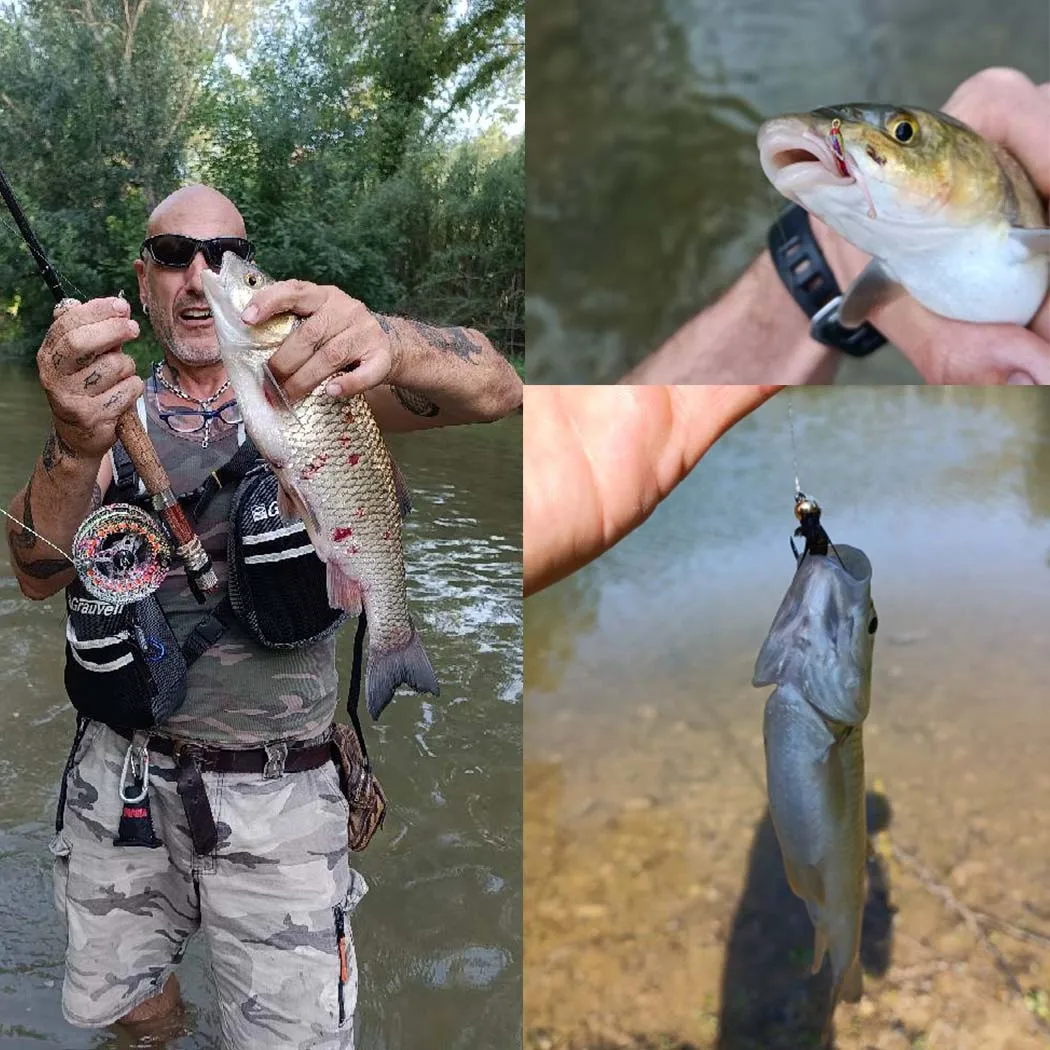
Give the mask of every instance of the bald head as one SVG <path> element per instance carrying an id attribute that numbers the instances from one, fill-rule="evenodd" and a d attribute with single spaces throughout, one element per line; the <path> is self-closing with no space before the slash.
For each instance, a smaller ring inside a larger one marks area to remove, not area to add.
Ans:
<path id="1" fill-rule="evenodd" d="M 207 227 L 222 235 L 245 237 L 246 233 L 243 219 L 233 202 L 213 188 L 202 184 L 196 184 L 178 189 L 159 203 L 150 215 L 147 226 L 147 237 L 165 233 L 189 233 L 191 229 Z"/>

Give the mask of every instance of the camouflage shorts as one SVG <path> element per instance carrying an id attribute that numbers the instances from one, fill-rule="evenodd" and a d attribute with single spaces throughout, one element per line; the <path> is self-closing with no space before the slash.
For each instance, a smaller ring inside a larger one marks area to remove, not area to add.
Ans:
<path id="1" fill-rule="evenodd" d="M 346 921 L 347 980 L 342 985 L 344 1023 L 339 1021 L 340 961 L 335 928 L 337 908 L 349 915 L 366 890 L 363 878 L 348 866 L 347 809 L 334 764 L 265 780 L 261 774 L 203 774 L 220 839 L 216 850 L 208 856 L 196 856 L 175 782 L 173 759 L 151 754 L 149 803 L 160 848 L 114 847 L 121 805 L 117 792 L 127 741 L 100 723 L 90 724 L 79 746 L 69 775 L 64 827 L 52 844 L 56 906 L 66 920 L 68 937 L 62 1004 L 65 1017 L 75 1026 L 107 1026 L 159 992 L 181 958 L 188 940 L 199 928 L 207 941 L 218 1002 L 224 1048 L 262 1050 L 354 1050 L 353 1022 L 358 980 L 350 926 Z"/>

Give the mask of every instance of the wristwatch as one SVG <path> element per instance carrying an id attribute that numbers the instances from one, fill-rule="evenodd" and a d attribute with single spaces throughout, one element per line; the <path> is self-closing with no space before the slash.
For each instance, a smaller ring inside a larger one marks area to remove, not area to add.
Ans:
<path id="1" fill-rule="evenodd" d="M 768 246 L 776 269 L 791 295 L 811 321 L 810 334 L 813 339 L 855 357 L 866 357 L 884 344 L 887 340 L 875 327 L 866 322 L 856 328 L 847 328 L 838 321 L 838 309 L 843 296 L 838 284 L 813 235 L 806 210 L 796 203 L 790 203 L 770 228 Z"/>

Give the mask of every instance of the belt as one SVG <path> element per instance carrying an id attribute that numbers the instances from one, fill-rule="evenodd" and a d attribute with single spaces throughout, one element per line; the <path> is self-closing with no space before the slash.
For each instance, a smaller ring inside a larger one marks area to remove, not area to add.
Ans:
<path id="1" fill-rule="evenodd" d="M 153 753 L 178 759 L 184 753 L 192 753 L 200 770 L 221 773 L 264 773 L 282 749 L 286 751 L 284 760 L 280 767 L 285 772 L 299 772 L 319 768 L 333 759 L 331 739 L 310 745 L 281 744 L 245 749 L 222 748 L 160 736 L 151 736 L 147 747 Z M 117 733 L 129 741 L 133 739 L 134 731 L 113 727 Z"/>
<path id="2" fill-rule="evenodd" d="M 149 738 L 146 747 L 154 753 L 176 758 L 176 787 L 183 804 L 194 849 L 198 856 L 205 856 L 214 852 L 218 844 L 218 833 L 202 776 L 203 771 L 223 773 L 262 773 L 267 779 L 280 777 L 285 772 L 299 772 L 318 768 L 334 759 L 332 740 L 306 745 L 279 743 L 248 749 L 233 749 L 216 747 L 158 736 Z M 134 743 L 134 731 L 114 728 L 122 737 Z"/>

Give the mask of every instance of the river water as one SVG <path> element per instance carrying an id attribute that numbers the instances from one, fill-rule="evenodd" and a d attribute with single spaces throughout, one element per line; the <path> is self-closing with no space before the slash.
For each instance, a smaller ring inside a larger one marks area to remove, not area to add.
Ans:
<path id="1" fill-rule="evenodd" d="M 793 463 L 788 407 L 793 406 L 801 488 L 821 502 L 830 538 L 865 549 L 874 567 L 872 594 L 878 614 L 870 715 L 864 727 L 870 826 L 877 831 L 864 936 L 866 999 L 835 1014 L 839 1050 L 1034 1050 L 1050 1042 L 1050 981 L 1050 711 L 1045 684 L 1050 678 L 1050 392 L 1037 389 L 912 387 L 799 388 L 777 396 L 729 432 L 641 528 L 580 573 L 526 601 L 525 1020 L 529 1050 L 793 1050 L 818 1046 L 824 984 L 807 980 L 813 933 L 804 909 L 787 886 L 766 810 L 761 712 L 769 690 L 750 687 L 754 659 L 792 575 Z M 976 935 L 960 916 L 983 915 Z"/>
<path id="2" fill-rule="evenodd" d="M 767 229 L 783 202 L 762 175 L 754 139 L 760 122 L 773 114 L 847 101 L 889 101 L 938 108 L 964 78 L 989 65 L 1015 65 L 1038 82 L 1050 79 L 1050 28 L 1045 0 L 1012 0 L 1004 4 L 962 0 L 948 5 L 938 0 L 601 0 L 537 0 L 528 6 L 528 376 L 534 383 L 613 382 L 732 283 L 764 246 Z M 838 379 L 847 382 L 911 382 L 917 374 L 894 349 L 885 348 L 864 362 L 847 362 Z"/>
<path id="3" fill-rule="evenodd" d="M 355 914 L 354 931 L 362 974 L 358 1014 L 359 1045 L 370 1050 L 488 1050 L 513 1046 L 521 1031 L 521 419 L 515 417 L 496 424 L 394 436 L 389 443 L 408 477 L 416 508 L 405 524 L 410 602 L 443 688 L 440 699 L 401 697 L 365 733 L 391 806 L 383 829 L 355 862 L 371 889 Z M 0 737 L 0 1047 L 102 1048 L 129 1045 L 108 1033 L 87 1033 L 64 1024 L 59 1009 L 65 934 L 51 902 L 49 853 L 56 788 L 71 738 L 74 719 L 62 688 L 62 598 L 34 604 L 21 598 L 5 557 L 0 572 L 0 706 L 5 728 Z M 6 365 L 0 371 L 0 497 L 5 505 L 24 480 L 46 437 L 50 415 L 33 371 Z M 188 1032 L 168 1044 L 172 1050 L 218 1048 L 217 1019 L 202 949 L 193 944 L 178 973 L 189 1005 Z M 343 637 L 340 669 L 348 674 L 353 630 Z"/>

